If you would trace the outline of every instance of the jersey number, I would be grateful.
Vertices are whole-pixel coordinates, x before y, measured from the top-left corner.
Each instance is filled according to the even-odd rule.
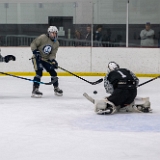
[[[121,71],[117,71],[122,77],[123,78],[127,77],[125,76],[127,75],[124,75]]]

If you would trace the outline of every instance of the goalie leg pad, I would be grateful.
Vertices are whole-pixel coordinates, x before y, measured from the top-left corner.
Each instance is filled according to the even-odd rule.
[[[134,112],[143,113],[141,112],[146,113],[150,112],[153,110],[150,108],[150,104],[149,97],[145,97],[147,98],[135,98],[134,102],[129,105],[128,105],[125,107],[119,109],[119,112]]]
[[[136,109],[140,112],[146,113],[151,112],[152,112],[151,105],[150,100],[149,102],[149,97],[145,97],[147,98],[136,98],[134,102],[134,109]]]
[[[114,114],[112,113],[116,112],[116,106],[111,102],[106,99],[102,100],[99,100],[95,102],[95,112],[98,114]]]

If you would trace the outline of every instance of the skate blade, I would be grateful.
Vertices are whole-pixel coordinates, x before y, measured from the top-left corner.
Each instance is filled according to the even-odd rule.
[[[42,96],[43,95],[38,95],[32,94],[32,96],[30,97],[35,98],[41,98]]]
[[[60,93],[54,92],[56,96],[63,96],[63,93]]]

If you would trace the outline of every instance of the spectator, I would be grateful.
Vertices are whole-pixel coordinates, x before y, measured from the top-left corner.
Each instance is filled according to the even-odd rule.
[[[86,29],[87,32],[85,36],[85,46],[91,46],[91,26],[87,26]]]
[[[75,46],[83,46],[83,37],[80,31],[79,30],[75,30],[75,37],[74,35],[75,39]]]
[[[102,25],[98,25],[96,28],[96,30],[93,35],[94,45],[95,46],[102,46],[102,42],[101,44],[102,38]]]
[[[141,46],[147,46],[145,47],[150,46],[154,46],[154,39],[153,39],[155,32],[154,34],[154,30],[151,29],[151,25],[150,22],[147,22],[145,25],[145,29],[141,31],[140,35],[141,39]]]

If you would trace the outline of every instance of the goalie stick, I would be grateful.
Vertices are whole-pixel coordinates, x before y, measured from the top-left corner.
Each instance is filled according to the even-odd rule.
[[[94,82],[91,82],[73,73],[59,66],[58,67],[58,68],[66,72],[67,72],[76,77],[92,85],[95,85],[101,83],[103,80],[103,78],[100,79]],[[41,59],[44,61],[50,64],[53,64],[51,62]],[[31,60],[35,58],[33,58],[28,59]]]
[[[95,99],[94,99],[91,97],[85,92],[84,94],[83,92],[83,96],[88,100],[94,104],[95,104]]]
[[[54,84],[58,79],[58,77],[55,77],[52,81],[47,83],[43,82],[39,82],[34,80],[22,77],[17,76],[3,72],[0,72],[2,74],[10,76],[17,78],[20,78],[21,79],[30,81],[35,82],[40,84],[49,85]]]
[[[151,79],[143,83],[138,85],[138,87],[139,87],[152,81],[156,79],[160,78],[160,76],[158,76],[156,77]]]

